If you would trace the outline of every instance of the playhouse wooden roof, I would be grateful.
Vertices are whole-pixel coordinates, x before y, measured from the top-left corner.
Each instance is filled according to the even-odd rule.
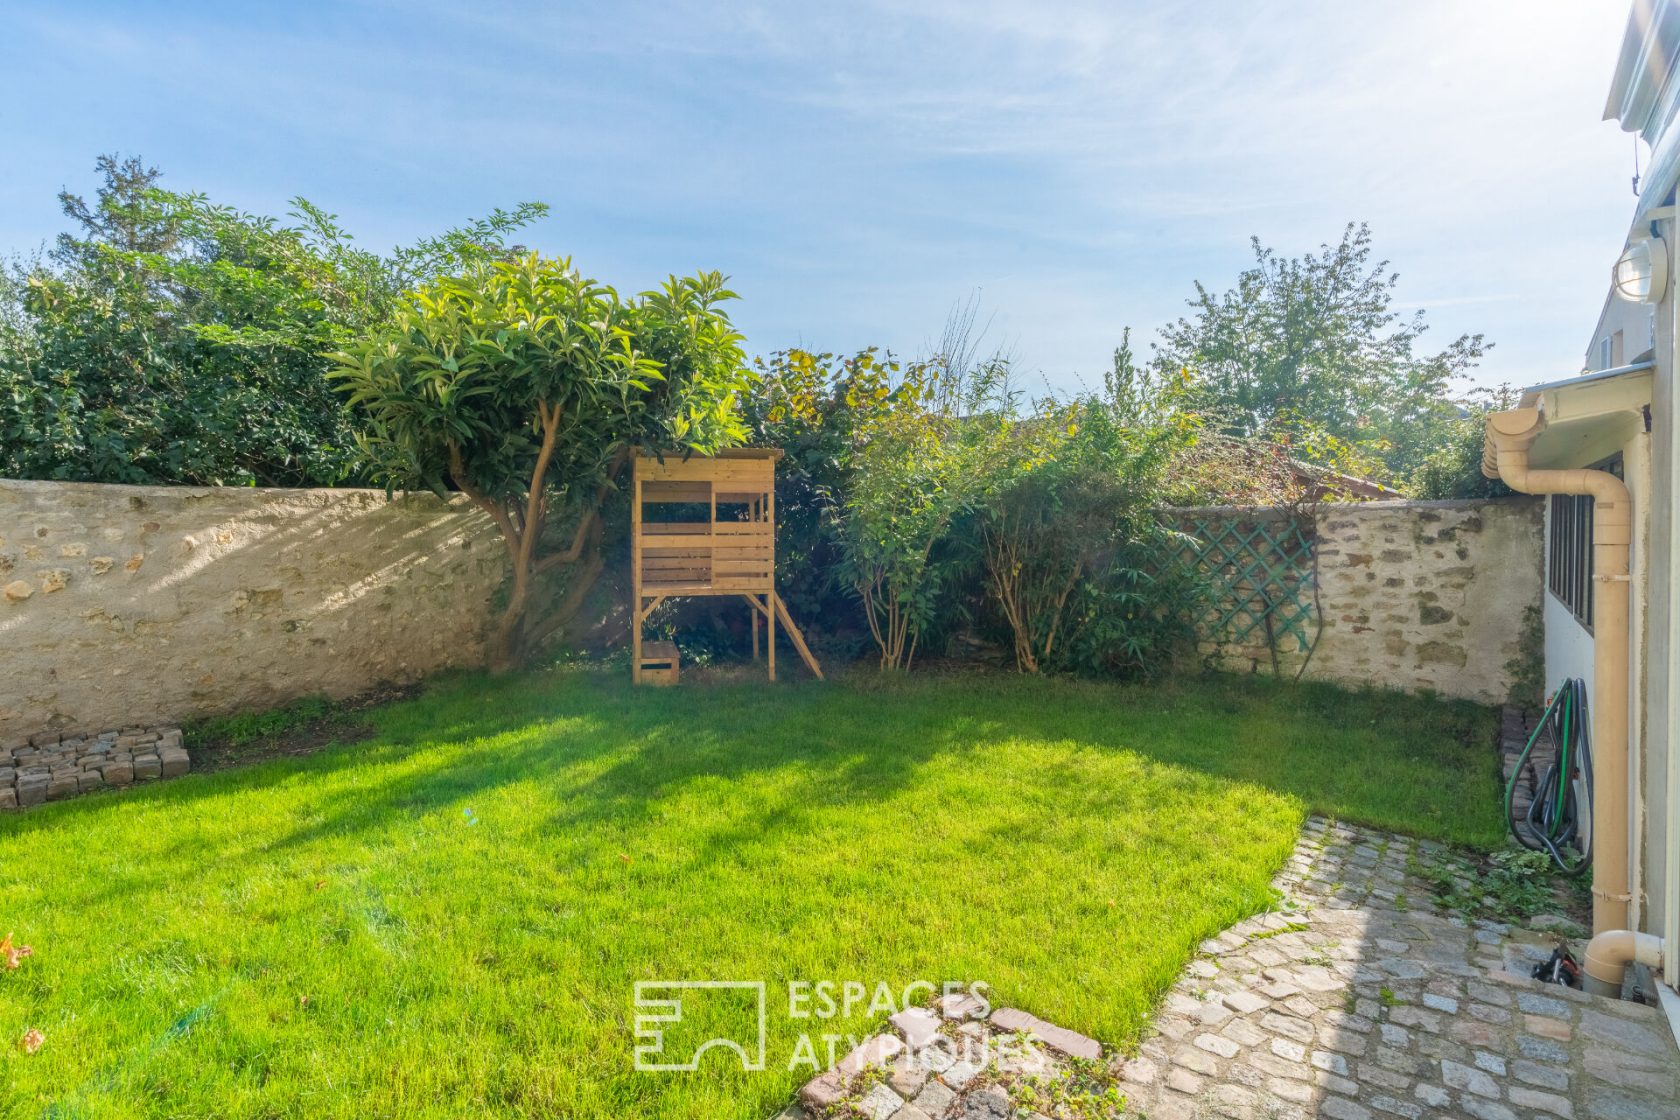
[[[669,450],[656,455],[653,451],[642,450],[640,457],[644,459],[654,459],[658,458],[697,461],[709,459],[750,459],[780,461],[786,453],[780,448],[754,448],[738,447],[721,449],[710,456],[673,450]]]

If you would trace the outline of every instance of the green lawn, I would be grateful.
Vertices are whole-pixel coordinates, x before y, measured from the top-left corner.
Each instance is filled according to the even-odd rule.
[[[982,676],[632,690],[622,673],[561,670],[504,680],[457,678],[374,714],[375,738],[301,757],[0,816],[0,925],[37,952],[0,980],[0,1115],[48,1117],[498,1116],[764,1118],[809,1075],[787,1068],[798,1032],[863,1032],[870,1016],[791,1021],[784,996],[788,981],[983,980],[1005,1002],[1116,1044],[1128,1042],[1201,939],[1268,904],[1268,886],[1309,810],[1479,846],[1500,841],[1488,712],[1466,705],[1220,677],[1151,688]],[[633,982],[682,978],[766,980],[770,991],[768,1071],[746,1074],[715,1052],[697,1075],[634,1072]],[[723,995],[681,1027],[699,1039],[730,1020]],[[14,1044],[31,1027],[46,1035],[32,1057]]]

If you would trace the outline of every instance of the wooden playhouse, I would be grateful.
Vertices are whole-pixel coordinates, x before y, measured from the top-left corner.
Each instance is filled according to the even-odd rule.
[[[821,670],[775,590],[775,529],[774,472],[780,449],[731,449],[709,456],[641,453],[633,465],[632,535],[634,598],[632,678],[638,683],[674,684],[678,679],[679,655],[674,642],[643,641],[643,627],[650,613],[667,599],[680,596],[739,596],[751,605],[753,657],[758,660],[760,619],[766,629],[765,653],[770,681],[776,679],[776,636],[778,620],[810,671],[821,679]]]

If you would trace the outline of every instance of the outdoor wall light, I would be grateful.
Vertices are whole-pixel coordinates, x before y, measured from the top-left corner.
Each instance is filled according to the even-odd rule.
[[[1661,301],[1666,291],[1667,275],[1667,255],[1665,242],[1659,237],[1651,237],[1634,242],[1627,247],[1614,266],[1612,280],[1614,293],[1620,298],[1633,302],[1655,304]]]

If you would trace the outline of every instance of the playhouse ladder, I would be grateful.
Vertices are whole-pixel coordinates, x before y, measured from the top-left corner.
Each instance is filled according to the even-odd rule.
[[[800,630],[793,621],[783,601],[776,591],[770,593],[777,614],[785,627],[792,642],[805,663],[817,679],[824,679],[819,664],[809,649]]]
[[[778,593],[773,590],[767,593],[768,606],[753,595],[742,596],[754,607],[756,612],[764,614],[768,623],[768,641],[772,643],[769,653],[770,676],[774,681],[774,624],[778,619],[785,628],[792,643],[806,665],[817,679],[824,679],[820,666],[808,647],[801,631],[793,621]],[[753,629],[754,654],[756,659],[758,646],[757,617],[755,613]]]

